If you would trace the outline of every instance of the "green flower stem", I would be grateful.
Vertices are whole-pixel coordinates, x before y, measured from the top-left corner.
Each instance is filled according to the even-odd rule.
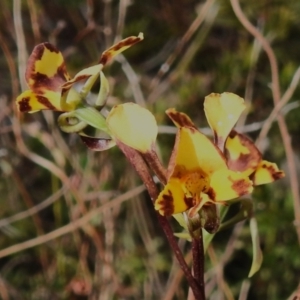
[[[203,300],[202,294],[200,290],[199,286],[192,275],[188,266],[174,236],[172,229],[166,217],[161,216],[157,211],[157,217],[160,224],[173,251],[184,274],[193,292],[196,299]],[[146,163],[139,152],[127,146],[119,141],[116,142],[118,146],[135,169],[144,183],[153,202],[157,198],[159,193],[155,183],[153,180]]]

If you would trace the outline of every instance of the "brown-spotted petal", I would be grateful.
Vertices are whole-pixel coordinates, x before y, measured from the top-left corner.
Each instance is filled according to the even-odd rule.
[[[285,175],[283,171],[279,170],[278,166],[274,163],[272,163],[265,160],[261,161],[256,170],[251,176],[251,180],[252,180],[254,185],[256,186],[258,185],[270,183],[276,180],[283,178]]]
[[[244,135],[236,132],[235,130],[232,130],[229,135],[226,141],[225,146],[224,152],[227,162],[229,169],[240,172],[248,176],[250,176],[257,168],[262,159],[261,157],[261,153],[250,139]]]
[[[131,36],[124,39],[119,42],[108,49],[102,53],[100,60],[100,64],[105,65],[114,57],[127,49],[137,43],[143,40],[144,38],[143,33],[139,33],[139,35],[137,36]]]
[[[171,178],[167,184],[159,195],[155,202],[154,207],[161,215],[165,216],[169,216],[186,211],[194,205],[194,199],[191,197],[186,195],[183,190],[182,185],[179,179],[175,178]]]
[[[222,152],[228,135],[233,128],[236,123],[242,112],[245,108],[244,99],[232,93],[225,92],[221,94],[213,93],[205,97],[204,108],[207,120],[214,134],[215,143],[220,149]]]
[[[166,110],[166,113],[168,116],[178,128],[185,127],[192,127],[196,129],[198,129],[197,128],[189,117],[189,116],[184,113],[176,111],[174,108],[168,108],[170,109]]]
[[[34,48],[32,53],[29,58],[26,71],[25,77],[28,84],[31,90],[37,94],[42,95],[46,91],[52,91],[57,92],[61,90],[61,86],[70,78],[66,70],[66,67],[62,53],[49,43],[43,43],[38,45]]]
[[[211,199],[217,202],[220,201],[226,201],[237,198],[244,195],[249,194],[253,191],[252,181],[246,176],[240,173],[231,170],[227,170],[223,169],[216,172],[211,176],[210,187],[209,191],[207,192]]]
[[[114,57],[120,53],[124,51],[135,44],[143,40],[143,34],[141,33],[137,36],[132,36],[122,40],[108,49],[102,53],[99,64],[84,69],[75,75],[73,79],[67,81],[63,86],[63,94],[67,93],[69,89],[73,86],[73,84],[80,81],[84,81],[88,79],[93,76],[100,76],[100,73],[105,65]]]
[[[36,94],[31,90],[27,90],[17,97],[16,102],[18,108],[20,112],[35,112],[41,110],[55,110],[59,111],[61,110],[60,103],[60,93],[51,91],[44,91],[43,95],[37,94]]]

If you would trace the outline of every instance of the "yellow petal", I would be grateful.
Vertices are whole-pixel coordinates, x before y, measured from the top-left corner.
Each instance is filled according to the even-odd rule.
[[[60,93],[58,93],[50,91],[46,92],[45,95],[38,95],[34,93],[30,90],[27,90],[17,97],[16,101],[18,108],[20,112],[33,112],[46,109],[49,110],[60,110]]]
[[[169,166],[169,174],[171,177],[176,166],[184,167],[186,171],[190,171],[199,170],[203,171],[207,175],[211,174],[219,169],[227,169],[226,163],[224,157],[220,151],[207,137],[200,132],[194,128],[188,127],[181,127],[178,132],[174,148],[172,155]]]
[[[67,103],[61,108],[61,96],[60,92],[48,91],[44,91],[43,94],[35,94],[32,90],[27,90],[17,97],[16,103],[20,112],[35,112],[41,110],[67,111],[70,111],[75,109],[77,102],[71,103]],[[74,91],[75,94],[77,95],[76,91]]]
[[[213,131],[215,140],[215,144],[223,151],[224,145],[227,137],[230,132],[236,123],[242,112],[245,108],[244,100],[240,97],[232,93],[223,93],[221,94],[213,93],[205,97],[204,108],[207,120],[210,126]]]
[[[68,75],[63,57],[60,51],[58,50],[52,45],[48,43],[44,43],[36,46],[33,51],[29,59],[26,71],[25,77],[28,84],[31,90],[32,90],[37,94],[42,94],[41,90],[42,91],[50,90],[51,91],[60,91],[63,83],[69,79],[69,75]]]
[[[251,181],[252,179],[254,186],[258,185],[270,183],[274,181],[284,177],[285,175],[283,171],[279,170],[277,164],[273,163],[263,160],[264,161],[261,161],[257,169],[254,174],[251,175]]]
[[[216,201],[225,201],[237,198],[243,195],[251,193],[253,191],[252,182],[248,177],[240,173],[229,170],[220,170],[211,175],[210,188],[207,194],[211,197],[210,198]]]
[[[182,185],[179,179],[175,178],[171,178],[166,185],[163,190],[159,195],[155,202],[154,206],[157,211],[162,215],[167,216],[171,216],[171,215],[183,212],[190,208],[194,206],[193,198],[186,196],[182,188]]]
[[[258,166],[261,161],[261,154],[257,148],[251,140],[244,135],[240,134],[233,130],[232,130],[227,139],[225,145],[225,151],[224,151],[229,169],[241,172],[246,175],[249,176],[256,170]]]
[[[135,44],[143,40],[144,38],[143,33],[139,33],[139,35],[137,36],[132,36],[122,40],[108,49],[109,50],[104,51],[100,59],[100,64],[104,65],[108,63],[111,59],[120,53],[124,51]]]
[[[151,150],[156,139],[158,129],[156,121],[154,117],[150,111],[136,104],[132,103],[124,103],[126,104],[117,105],[113,107],[108,116],[106,120],[109,130],[111,134],[114,138],[131,147],[143,153],[145,153]]]

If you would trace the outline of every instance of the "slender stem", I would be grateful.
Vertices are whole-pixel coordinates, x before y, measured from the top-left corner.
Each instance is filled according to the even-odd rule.
[[[198,234],[192,238],[192,245],[193,265],[193,269],[194,277],[197,283],[200,288],[201,294],[201,299],[205,300],[205,295],[204,274],[204,253],[203,240],[202,229],[200,228],[197,232]]]
[[[200,290],[199,286],[190,271],[190,270],[178,245],[175,237],[174,237],[172,229],[166,217],[162,216],[157,212],[158,221],[163,230],[170,245],[187,280],[189,285],[193,292],[196,299],[203,300],[202,294]],[[119,141],[116,142],[118,146],[135,169],[139,175],[141,179],[145,185],[152,200],[155,201],[159,193],[155,183],[144,160],[139,152],[127,146]]]

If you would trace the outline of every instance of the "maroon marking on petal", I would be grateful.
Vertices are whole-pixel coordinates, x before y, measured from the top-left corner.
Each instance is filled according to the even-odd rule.
[[[224,145],[224,139],[222,137],[218,136],[217,132],[214,130],[213,129],[214,143],[214,144],[219,146],[220,145]]]
[[[284,177],[285,177],[285,175],[283,171],[279,170],[279,171],[275,169],[272,165],[262,164],[261,168],[263,168],[267,170],[272,178],[273,178],[274,181],[278,180]],[[250,176],[250,180],[253,180],[255,176],[255,173],[254,173]]]
[[[195,201],[194,197],[190,197],[184,196],[184,199],[183,199],[188,208],[190,208],[194,206],[196,204]]]
[[[57,110],[57,108],[51,104],[51,103],[48,98],[45,97],[40,95],[35,96],[37,97],[38,102],[45,106],[46,107],[48,108],[46,109],[53,110]]]
[[[103,53],[100,59],[99,63],[103,65],[106,65],[107,61],[109,61],[112,56],[112,54],[110,53]]]
[[[230,178],[232,177],[229,177],[229,179],[232,183],[232,189],[237,192],[238,195],[240,196],[248,194],[248,191],[249,189],[252,185],[251,180],[250,182],[246,181],[243,179],[237,180],[235,181]]]
[[[254,144],[249,138],[242,134],[237,133],[235,130],[232,130],[229,135],[229,139],[233,139],[237,136],[238,136],[240,143],[249,150],[249,154],[243,154],[241,153],[237,159],[232,159],[230,156],[230,152],[226,147],[226,143],[224,152],[227,162],[227,164],[230,170],[243,172],[244,171],[248,169],[252,169],[254,173],[254,171],[257,167],[259,163],[261,160],[261,154],[260,152]]]
[[[74,84],[79,81],[84,80],[92,76],[90,75],[79,75],[81,76],[77,76],[76,79],[74,77],[73,79],[62,84],[62,94],[63,94],[69,90],[73,85]]]
[[[196,129],[194,124],[193,123],[187,115],[181,113],[174,110],[170,110],[166,112],[168,113],[167,114],[173,122],[177,123],[180,127],[190,127]]]
[[[36,46],[33,51],[32,55],[34,56],[35,60],[41,60],[45,50],[44,44],[39,44],[41,45]]]
[[[99,138],[84,136],[80,136],[81,139],[86,146],[90,149],[96,151],[103,151],[108,149],[111,148],[112,139]]]
[[[21,99],[18,103],[19,107],[19,111],[22,112],[27,112],[32,110],[31,106],[29,105],[30,97],[25,97]]]
[[[57,73],[53,75],[55,76],[49,77],[45,74],[39,73],[40,72],[34,73],[32,73],[30,77],[33,81],[32,90],[41,92],[42,94],[44,89],[54,91],[60,91],[62,86],[67,80],[69,78],[67,73],[66,70],[64,63],[59,67],[58,66]]]
[[[122,48],[127,46],[131,46],[141,41],[141,38],[137,37],[129,37],[113,46],[101,55],[99,63],[103,65],[105,65],[111,58],[114,54],[114,52],[116,52],[120,50]]]
[[[164,216],[170,216],[174,213],[174,209],[173,196],[171,191],[169,189],[168,191],[168,196],[167,194],[163,194],[162,197],[158,202],[161,207],[159,210],[163,212]]]
[[[216,195],[215,191],[211,188],[210,187],[206,193],[209,197],[211,200],[216,200]]]
[[[29,58],[27,65],[27,67],[25,76],[27,83],[31,77],[32,79],[33,74],[35,74],[35,67],[36,61],[41,60],[43,56],[46,47],[49,51],[59,53],[59,50],[58,50],[52,45],[50,43],[46,42],[38,45],[33,49],[32,53]]]
[[[59,53],[60,52],[56,47],[51,44],[47,42],[46,42],[42,45],[46,46],[44,47],[47,48],[49,51]]]
[[[65,63],[64,62],[57,68],[57,72],[53,77],[57,79],[60,78],[62,82],[59,82],[59,85],[61,85],[65,82],[70,79],[70,76],[68,75]]]
[[[33,50],[30,56],[28,61],[26,70],[25,74],[26,82],[28,83],[33,73],[34,74],[35,72],[35,64],[37,60],[41,60],[45,50],[44,44],[38,44]]]

